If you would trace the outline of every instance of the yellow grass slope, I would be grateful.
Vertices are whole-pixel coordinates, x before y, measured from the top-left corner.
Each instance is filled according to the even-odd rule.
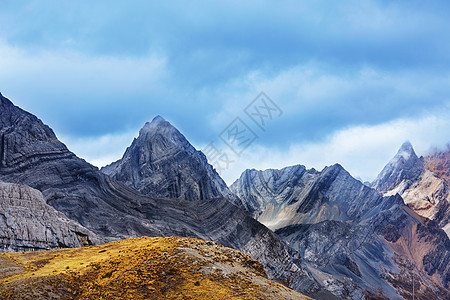
[[[0,255],[0,299],[310,299],[268,279],[262,265],[247,255],[211,242],[188,238],[149,238],[145,237],[109,243],[101,246],[37,252],[15,253],[5,253]]]

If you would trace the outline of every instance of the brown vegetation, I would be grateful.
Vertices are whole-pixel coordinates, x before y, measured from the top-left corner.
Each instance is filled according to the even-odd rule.
[[[168,299],[308,299],[308,298],[268,279],[262,265],[248,256],[237,251],[223,247],[215,243],[195,239],[169,237],[171,238],[141,238],[125,240],[94,247],[90,247],[50,251],[19,253],[7,253],[0,255],[0,273],[8,274],[0,278],[0,299],[7,299]]]

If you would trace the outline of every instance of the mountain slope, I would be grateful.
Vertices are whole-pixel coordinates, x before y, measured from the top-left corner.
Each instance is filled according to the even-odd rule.
[[[269,276],[278,280],[298,290],[317,291],[319,286],[291,258],[287,248],[270,230],[251,218],[244,212],[223,197],[207,200],[189,201],[178,199],[154,198],[142,195],[138,191],[112,179],[68,150],[56,137],[52,130],[36,117],[13,105],[8,99],[0,96],[0,150],[1,156],[0,181],[25,184],[42,192],[47,203],[93,232],[106,241],[143,236],[186,236],[211,240],[246,253],[263,263]]]
[[[255,218],[270,228],[274,222],[282,222],[284,215],[289,215],[289,212],[285,210],[287,204],[297,201],[297,197],[301,197],[300,190],[306,190],[316,176],[318,172],[313,169],[308,171],[304,166],[298,165],[278,170],[271,169],[260,172],[253,170],[246,170],[237,181],[230,186],[231,191],[240,197],[247,199],[243,204],[246,210]],[[280,211],[284,211],[282,216]],[[292,217],[291,214],[288,218]]]
[[[307,266],[309,271],[331,292],[339,297],[353,299],[395,299],[408,298],[412,293],[412,276],[414,276],[417,290],[416,295],[420,294],[428,299],[440,299],[450,296],[447,290],[450,278],[450,243],[445,233],[437,228],[433,222],[426,221],[407,207],[400,196],[385,197],[355,179],[339,165],[334,165],[319,172],[300,166],[289,167],[279,170],[267,170],[263,171],[247,170],[241,176],[230,188],[240,197],[245,205],[248,201],[251,208],[255,202],[261,204],[256,215],[259,220],[271,228],[291,247]]]
[[[191,201],[225,197],[234,203],[239,204],[239,200],[231,193],[226,184],[209,163],[204,154],[196,150],[177,129],[158,115],[151,123],[146,123],[140,131],[138,136],[127,149],[122,159],[102,168],[101,171],[115,179],[120,181],[146,195],[153,197],[173,198]]]
[[[70,249],[33,253],[14,253],[0,256],[0,274],[5,274],[0,280],[0,297],[9,299],[38,298],[50,298],[50,295],[57,298],[98,299],[252,299],[311,299],[270,280],[269,281],[262,265],[247,255],[211,242],[188,238],[172,238],[142,238],[115,242],[95,247]]]
[[[62,213],[58,212],[52,207],[45,203],[43,196],[40,192],[27,186],[15,184],[0,182],[0,247],[1,251],[31,251],[46,249],[54,249],[64,247],[78,247],[101,243],[101,240],[93,233],[74,221],[67,219]]]
[[[439,227],[443,228],[450,237],[450,194],[449,183],[447,175],[450,171],[450,169],[447,158],[449,155],[444,152],[437,152],[424,158],[419,159],[416,155],[410,143],[405,143],[400,149],[397,154],[386,166],[374,182],[372,186],[387,196],[391,195],[400,194],[407,205],[413,209],[419,214],[437,222]],[[386,172],[386,170],[396,170],[391,172]]]

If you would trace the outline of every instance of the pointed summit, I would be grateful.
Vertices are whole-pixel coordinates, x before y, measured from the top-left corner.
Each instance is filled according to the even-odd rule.
[[[413,148],[413,147],[410,141],[408,140],[407,140],[401,145],[400,150],[404,149],[402,150],[407,150],[414,151]]]
[[[400,148],[397,153],[396,156],[398,159],[403,158],[404,160],[408,160],[408,159],[417,157],[417,156],[410,141],[405,141]]]
[[[192,146],[182,133],[166,120],[160,116],[156,116],[151,122],[147,122],[140,131],[139,136],[126,151],[121,160],[102,168],[102,172],[138,190],[143,194],[154,197],[175,198],[185,200],[202,200],[216,198],[226,198],[235,203],[240,203],[231,192],[223,180],[208,163],[206,157]]]
[[[150,161],[155,159],[158,157],[162,157],[175,154],[181,149],[192,154],[196,152],[195,148],[189,143],[182,133],[169,122],[160,116],[156,116],[151,122],[147,122],[141,129],[138,137],[133,143],[135,149],[141,149],[144,153],[145,160]],[[149,156],[151,152],[151,159]]]
[[[384,168],[372,185],[375,188],[381,192],[384,193],[396,187],[400,184],[403,184],[407,189],[408,182],[416,180],[421,174],[424,168],[422,161],[417,156],[410,142],[406,140],[402,145],[395,156],[393,158]]]
[[[151,122],[146,122],[142,128],[141,127],[141,131],[145,133],[146,132],[150,131],[155,130],[155,128],[161,125],[168,125],[172,126],[171,124],[162,117],[159,115],[155,116]]]
[[[163,123],[170,123],[165,120],[164,118],[159,115],[155,116],[151,122],[146,122],[144,126],[143,125],[143,129],[152,127],[157,126]]]
[[[161,122],[166,121],[162,116],[158,115],[157,116],[156,115],[152,121],[152,123],[155,122]]]

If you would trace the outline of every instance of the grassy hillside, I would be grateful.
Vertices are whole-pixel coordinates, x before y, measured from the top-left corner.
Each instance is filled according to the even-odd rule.
[[[114,242],[99,246],[48,251],[19,253],[4,253],[0,255],[0,299],[212,299],[310,299],[268,279],[262,265],[248,256],[239,252],[214,243],[196,239],[184,238],[149,238],[145,237]]]

